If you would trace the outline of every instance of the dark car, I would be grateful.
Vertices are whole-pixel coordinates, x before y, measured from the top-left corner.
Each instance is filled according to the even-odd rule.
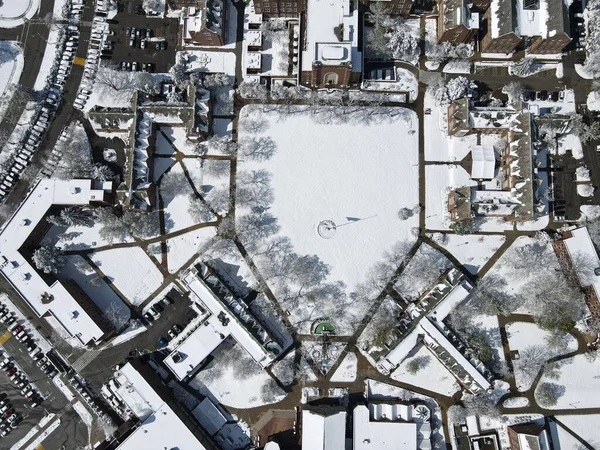
[[[182,329],[178,324],[174,324],[172,328],[174,332],[178,334],[181,333]]]
[[[164,347],[164,346],[168,345],[168,341],[165,337],[161,337],[158,339],[158,343],[162,346]]]
[[[167,42],[165,41],[161,41],[160,44],[160,50],[166,50],[167,46]]]
[[[23,330],[23,326],[19,325],[18,325],[11,330],[11,331],[13,335],[15,335],[19,333],[19,332]]]
[[[159,303],[161,302],[157,302],[150,308],[157,313],[161,313],[164,311],[164,307]]]
[[[6,374],[8,376],[12,376],[17,370],[17,368],[15,367],[13,367],[7,371]]]
[[[540,99],[544,101],[548,99],[548,91],[546,90],[542,90],[540,93]]]
[[[551,97],[552,101],[557,102],[559,99],[559,93],[558,91],[554,91],[553,93],[552,91]]]

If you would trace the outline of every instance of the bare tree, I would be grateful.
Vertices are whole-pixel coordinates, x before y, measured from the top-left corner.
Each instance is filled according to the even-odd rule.
[[[525,92],[525,89],[523,85],[515,81],[511,81],[506,85],[502,88],[502,92],[509,97],[509,102],[512,103],[523,100]]]
[[[431,359],[429,356],[419,356],[411,359],[407,364],[406,368],[408,373],[415,376],[418,372],[427,367]]]
[[[493,274],[489,274],[483,278],[479,279],[477,283],[471,292],[471,298],[470,305],[482,314],[489,315],[507,315],[511,313],[518,307],[519,303],[517,298],[507,293],[506,286],[506,282],[502,277]]]
[[[236,197],[238,204],[248,206],[254,209],[263,209],[268,207],[274,200],[274,195],[270,185],[271,175],[268,171],[261,169],[247,172],[240,172],[237,177],[237,190]]]
[[[258,138],[248,137],[240,142],[242,155],[247,158],[254,161],[265,161],[271,158],[277,150],[275,142],[269,137],[262,137]]]
[[[130,317],[129,311],[124,304],[119,305],[118,303],[114,302],[109,305],[103,313],[104,317],[108,320],[115,329],[118,330],[123,327]]]
[[[174,170],[170,170],[162,176],[160,180],[160,193],[163,198],[172,198],[176,196],[181,193],[189,192],[189,183],[184,173],[175,171]]]
[[[230,160],[207,159],[203,160],[202,168],[205,173],[213,176],[219,178],[229,175],[230,171]]]
[[[103,86],[117,92],[123,92],[136,90],[137,85],[135,72],[122,71],[113,66],[101,66],[97,72],[95,81],[98,85]]]
[[[541,382],[538,386],[535,392],[535,397],[537,401],[541,406],[545,407],[549,407],[557,405],[559,398],[563,396],[567,389],[563,386],[555,383],[547,382]]]
[[[190,203],[188,207],[188,212],[196,222],[208,222],[215,219],[215,217],[209,206],[207,205],[205,201],[196,197],[193,193],[190,196]]]
[[[94,224],[94,217],[91,211],[78,207],[67,207],[62,209],[59,216],[47,216],[46,221],[54,225],[67,228],[71,226],[77,226],[92,227]]]

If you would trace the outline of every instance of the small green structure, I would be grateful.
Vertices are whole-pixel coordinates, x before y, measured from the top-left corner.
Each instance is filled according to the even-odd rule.
[[[332,324],[331,324],[327,322],[319,322],[321,323],[317,324],[314,330],[314,334],[320,335],[324,333],[324,332],[332,334],[335,334],[335,329]]]

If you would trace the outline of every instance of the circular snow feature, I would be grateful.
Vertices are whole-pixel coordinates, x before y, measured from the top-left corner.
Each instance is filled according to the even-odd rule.
[[[5,0],[0,3],[0,28],[13,28],[22,25],[26,21],[32,19],[38,11],[40,6],[40,0]]]
[[[332,239],[335,235],[337,230],[336,226],[335,221],[327,219],[329,220],[324,220],[319,223],[317,229],[319,236],[325,239]]]

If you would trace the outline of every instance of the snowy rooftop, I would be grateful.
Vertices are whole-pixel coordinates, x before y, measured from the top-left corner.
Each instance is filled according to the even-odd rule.
[[[453,346],[442,332],[427,318],[421,320],[419,324],[421,329],[438,345],[442,347],[468,374],[475,383],[485,390],[489,389],[492,387],[488,380],[466,359],[464,355]]]
[[[318,61],[325,65],[339,65],[343,63],[350,63],[354,72],[361,71],[361,57],[358,45],[358,14],[357,7],[352,0],[308,0],[307,13],[306,49],[303,53],[302,64],[302,71],[311,71],[313,62]]]
[[[141,421],[144,421],[160,408],[164,404],[163,400],[147,382],[141,374],[130,364],[125,364],[119,371],[119,375],[114,379],[119,385],[115,393],[119,395],[122,400],[134,413]]]
[[[397,449],[408,450],[417,450],[417,424],[413,422],[370,421],[370,415],[369,410],[365,405],[360,405],[355,408],[353,412],[353,434],[354,450],[393,450]]]
[[[86,205],[93,201],[103,201],[104,191],[101,186],[95,190],[92,180],[66,180],[44,179],[39,182],[0,233],[0,270],[39,317],[50,312],[69,334],[78,338],[82,345],[100,339],[105,333],[71,295],[61,283],[55,281],[50,287],[18,251],[52,205]],[[42,294],[51,294],[54,299],[50,303],[42,304]]]
[[[430,314],[439,321],[443,321],[454,308],[468,297],[472,288],[469,282],[464,279],[461,283],[456,285],[432,311]]]
[[[309,410],[304,409],[302,412],[302,450],[345,450],[346,412],[341,411],[329,416],[325,416]]]
[[[525,4],[531,2],[523,0],[516,0],[516,13],[518,35],[523,36],[540,36],[545,39],[548,35],[547,22],[549,18],[548,13],[548,5],[547,0],[537,0],[540,8],[534,9],[525,9]]]
[[[582,227],[571,231],[572,237],[563,240],[570,255],[574,255],[579,254],[594,262],[594,268],[600,267],[600,260],[594,246],[588,231],[586,227]],[[583,273],[580,269],[577,274],[580,280],[580,284],[584,287],[592,284],[596,291],[597,295],[600,295],[600,277],[592,273],[588,274],[589,270],[584,270]]]
[[[163,404],[157,411],[146,419],[117,449],[121,450],[158,449],[166,448],[171,449],[176,448],[179,450],[204,450],[205,448],[188,428],[168,405]]]
[[[227,420],[225,417],[213,402],[207,397],[191,412],[202,426],[211,436],[215,434],[226,424]]]
[[[117,448],[124,450],[134,450],[156,448],[177,448],[181,450],[204,450],[205,448],[176,414],[154,390],[144,378],[132,365],[128,363],[122,367],[116,381],[121,385],[116,392],[143,423]]]
[[[493,179],[494,177],[496,161],[493,146],[489,145],[477,145],[472,148],[472,162],[471,179]]]
[[[180,345],[164,360],[165,365],[181,380],[196,369],[209,354],[216,349],[219,344],[229,336],[233,337],[250,355],[257,363],[265,367],[272,361],[273,357],[246,329],[222,304],[215,295],[194,272],[190,270],[184,278],[184,282],[190,290],[190,295],[193,300],[204,305],[211,313],[207,320],[202,324]],[[173,360],[176,355],[185,357],[178,363]],[[219,316],[228,319],[225,326]]]

